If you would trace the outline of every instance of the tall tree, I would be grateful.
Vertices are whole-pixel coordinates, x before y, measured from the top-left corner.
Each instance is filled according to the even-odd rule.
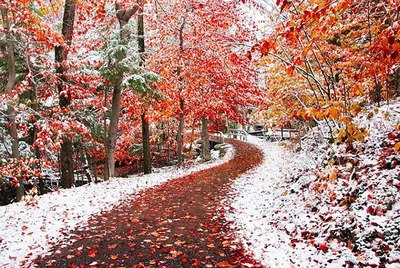
[[[111,110],[110,123],[108,133],[106,141],[106,148],[105,179],[115,176],[115,155],[118,126],[119,116],[121,104],[122,84],[123,79],[124,71],[120,70],[121,73],[118,73],[114,79],[113,83],[113,87],[112,106]],[[136,12],[138,8],[137,6],[125,10],[122,6],[120,2],[115,2],[116,11],[116,15],[119,22],[120,32],[120,41],[121,49],[117,59],[116,60],[120,63],[126,56],[126,49],[123,47],[128,45],[130,34],[130,30],[126,26],[131,18]]]
[[[4,52],[2,52],[6,54],[6,59],[8,72],[8,76],[7,83],[5,89],[5,93],[10,99],[7,103],[7,115],[9,122],[10,127],[9,128],[10,134],[12,141],[12,157],[18,160],[20,157],[19,140],[16,121],[16,110],[11,100],[11,93],[14,88],[16,84],[16,64],[14,54],[14,40],[12,33],[10,29],[11,25],[8,15],[9,11],[7,7],[1,7],[0,9],[6,36],[6,48]],[[16,190],[17,194],[16,198],[19,202],[24,194],[24,189],[22,185],[22,178],[19,178],[19,183]]]
[[[14,40],[13,35],[10,29],[11,27],[11,23],[8,16],[9,11],[7,7],[1,7],[1,13],[5,32],[6,38],[6,48],[4,52],[6,57],[7,66],[8,72],[8,76],[7,83],[5,89],[5,94],[10,95],[16,84],[16,65],[14,53]],[[19,159],[20,155],[19,146],[19,142],[17,130],[16,117],[16,110],[13,104],[10,99],[7,104],[7,114],[10,126],[10,133],[12,140],[12,157],[18,159]]]
[[[74,0],[65,0],[63,20],[62,31],[65,44],[55,47],[55,59],[57,64],[56,71],[59,80],[57,84],[59,95],[59,105],[61,109],[67,109],[71,102],[71,93],[66,76],[67,69],[66,64],[68,54],[68,50],[71,45],[73,37],[75,19],[76,3]],[[73,150],[73,143],[70,136],[69,138],[65,133],[62,139],[62,141],[60,152],[61,183],[62,187],[71,188],[74,184],[74,173]]]
[[[183,158],[183,151],[182,153],[183,145],[183,139],[184,117],[184,111],[185,105],[184,100],[182,94],[183,88],[179,88],[179,122],[177,134],[177,152],[178,156],[177,163],[178,167],[181,167],[184,159]],[[186,22],[186,18],[182,22],[181,26],[179,28],[179,52],[180,50],[179,58],[180,62],[182,59],[182,55],[184,51],[184,46],[183,33],[185,26]],[[181,66],[177,66],[177,74],[178,80],[182,81],[184,79],[181,75]]]
[[[353,0],[327,1],[277,1],[276,12],[270,13],[272,26],[268,34],[250,50],[253,56],[261,55],[260,64],[267,68],[268,106],[274,115],[276,110],[282,112],[275,118],[279,121],[286,121],[294,116],[307,120],[311,119],[328,127],[320,128],[330,130],[323,136],[342,142],[362,141],[366,133],[364,127],[359,127],[353,120],[367,102],[378,102],[385,97],[388,101],[393,94],[390,87],[390,73],[398,69],[399,53],[399,25],[398,0],[388,1]]]
[[[155,33],[150,43],[154,44],[154,54],[150,54],[147,64],[165,78],[157,84],[169,98],[166,102],[174,106],[175,117],[178,122],[190,122],[205,122],[203,130],[208,123],[225,122],[226,117],[236,121],[241,117],[240,108],[254,103],[261,93],[255,86],[255,73],[252,69],[250,60],[243,55],[249,37],[240,21],[242,15],[240,7],[237,2],[231,1],[166,1],[156,1],[162,11],[154,17],[155,21],[152,25]],[[181,147],[181,135],[177,134],[177,147]],[[182,131],[183,123],[178,124],[178,132]],[[170,113],[171,109],[163,109],[166,113]],[[179,161],[179,148],[178,150],[178,163]]]
[[[145,175],[151,173],[151,165],[150,144],[150,137],[149,122],[146,113],[147,110],[144,106],[141,117],[142,129],[142,135],[143,157],[143,171]],[[144,0],[138,0],[138,4],[139,8],[137,20],[138,47],[139,52],[141,60],[141,65],[144,65],[145,40],[144,35],[144,23],[143,8]]]

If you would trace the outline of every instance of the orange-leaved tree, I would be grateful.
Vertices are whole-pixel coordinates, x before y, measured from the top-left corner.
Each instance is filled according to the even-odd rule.
[[[151,41],[155,51],[150,57],[149,62],[154,70],[160,73],[163,78],[158,86],[169,98],[168,103],[173,104],[178,123],[177,139],[178,151],[178,163],[182,164],[182,141],[184,122],[193,120],[202,122],[203,158],[209,160],[208,121],[225,121],[227,118],[237,120],[241,118],[240,109],[252,103],[260,93],[255,85],[256,72],[251,68],[249,59],[244,56],[244,45],[249,41],[249,36],[241,22],[242,11],[238,2],[230,1],[180,1],[176,2],[162,1],[157,1],[152,25],[155,33]]]
[[[366,131],[355,124],[353,119],[367,102],[380,102],[384,99],[388,100],[400,93],[393,86],[393,74],[398,73],[399,47],[399,18],[398,11],[399,1],[355,1],[351,0],[331,1],[278,1],[275,11],[271,13],[271,27],[269,33],[252,48],[251,52],[261,57],[261,64],[277,75],[267,75],[267,82],[269,89],[269,108],[281,110],[279,98],[283,96],[289,99],[284,108],[287,112],[283,117],[291,117],[295,116],[316,121],[324,121],[329,131],[325,135],[340,141],[364,140]],[[296,103],[300,110],[295,113],[292,108],[292,103]]]

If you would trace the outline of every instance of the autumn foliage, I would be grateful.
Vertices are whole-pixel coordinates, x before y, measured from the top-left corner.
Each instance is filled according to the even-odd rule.
[[[271,31],[250,50],[252,56],[260,58],[260,66],[266,66],[267,72],[268,96],[264,105],[264,113],[266,117],[276,121],[286,122],[296,119],[325,123],[329,130],[323,134],[339,142],[358,140],[362,142],[367,134],[365,129],[359,127],[353,120],[369,103],[381,104],[399,96],[398,78],[399,70],[399,1],[354,1],[350,0],[332,1],[277,1],[276,9],[269,18]]]
[[[0,95],[1,102],[12,102],[17,112],[16,123],[21,153],[21,162],[32,157],[57,170],[60,149],[67,139],[71,141],[75,155],[74,169],[81,169],[89,159],[89,165],[100,172],[105,153],[105,134],[109,129],[111,114],[112,93],[121,80],[122,91],[115,159],[117,165],[131,164],[141,160],[141,144],[140,117],[146,111],[145,119],[150,123],[151,136],[150,141],[156,165],[173,163],[177,155],[177,136],[180,114],[184,112],[181,132],[185,142],[192,143],[196,135],[188,134],[198,129],[201,117],[212,123],[223,124],[228,120],[243,121],[242,108],[260,101],[260,92],[255,83],[256,73],[245,53],[252,36],[240,18],[244,16],[238,1],[146,1],[142,3],[134,1],[119,3],[119,8],[136,10],[139,4],[144,11],[146,53],[140,56],[137,50],[136,13],[127,25],[130,34],[126,41],[127,49],[118,42],[120,34],[114,1],[85,0],[76,2],[75,21],[72,40],[69,44],[61,33],[61,27],[64,9],[64,1],[30,1],[2,2],[1,8],[7,11],[12,25],[12,41],[15,47],[16,85],[10,93]],[[1,169],[1,175],[11,174],[16,167],[7,159],[11,156],[6,149]],[[3,49],[0,58],[2,80],[6,82],[8,69],[6,53]],[[54,58],[55,47],[64,47],[68,57],[59,64]],[[2,131],[4,143],[9,146],[8,120],[5,116]],[[168,151],[168,159],[164,162],[156,159],[164,151]],[[68,106],[59,104],[62,98],[68,99]],[[192,152],[184,152],[184,158],[193,157]],[[118,56],[120,51],[128,54],[124,59]],[[63,69],[62,78],[56,71],[58,67]],[[4,33],[4,21],[1,21],[0,27]],[[4,48],[6,40],[2,36],[1,43]],[[159,83],[153,83],[158,75]]]

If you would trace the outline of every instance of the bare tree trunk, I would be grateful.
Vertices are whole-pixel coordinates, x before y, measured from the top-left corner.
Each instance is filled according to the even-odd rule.
[[[184,117],[184,101],[182,98],[182,89],[183,91],[182,87],[179,91],[180,97],[179,108],[180,106],[179,121],[178,132],[177,136],[178,156],[178,167],[181,167],[183,162],[183,156],[182,152],[183,146],[183,137]],[[179,32],[180,52],[180,59],[182,58],[182,54],[184,49],[183,46],[183,31],[186,23],[186,19],[181,25]],[[177,70],[177,75],[179,80],[182,81],[181,73],[181,69],[179,66]]]
[[[170,130],[167,124],[168,129],[167,132],[167,162],[169,166],[171,162],[170,157],[170,152],[171,148],[169,139]]]
[[[106,151],[105,172],[105,179],[115,176],[115,155],[118,126],[120,107],[120,103],[122,91],[121,85],[122,81],[122,76],[120,80],[115,82],[112,100],[111,114],[110,119],[110,124],[108,132],[108,136],[105,140]],[[127,10],[122,9],[121,5],[117,1],[116,6],[116,15],[119,21],[120,29],[120,41],[122,45],[127,45],[129,38],[130,31],[123,27],[128,23],[130,18],[136,13],[137,7],[132,8]]]
[[[10,124],[10,135],[12,139],[12,157],[18,159],[20,158],[19,143],[18,133],[17,128],[16,119],[16,115],[17,113],[14,106],[12,104],[8,103],[7,106],[7,116],[9,120]]]
[[[63,136],[60,152],[61,178],[61,185],[65,188],[69,188],[73,186],[74,182],[73,149],[72,140],[65,135]],[[66,70],[63,63],[67,60],[68,51],[66,47],[62,46],[57,46],[55,49],[55,61],[57,62],[56,73],[59,79],[58,83],[59,101],[60,108],[65,108],[71,103],[71,95],[69,91],[65,89],[66,79],[65,74]],[[63,19],[62,34],[67,45],[70,46],[72,42],[74,28],[76,4],[75,0],[66,0],[65,2]]]
[[[34,86],[34,90],[33,95],[31,100],[32,100],[33,103],[32,108],[36,113],[39,109],[38,102],[37,88],[35,84]],[[38,132],[39,134],[39,130],[36,125],[37,121],[37,118],[35,118],[35,121],[33,126],[32,137],[32,144],[36,143]],[[39,178],[39,194],[42,195],[45,193],[45,187],[44,183],[43,178]],[[33,152],[36,158],[36,159],[40,160],[41,156],[40,148],[36,146],[34,149],[34,152]],[[40,165],[39,163],[39,168],[41,168]]]
[[[143,7],[143,0],[139,0],[137,1],[139,6],[137,21],[137,25],[138,43],[138,50],[141,56],[142,60],[142,65],[144,61],[143,54],[145,52],[144,27]]]
[[[64,188],[70,188],[75,185],[74,184],[74,171],[73,150],[73,145],[71,140],[66,140],[68,139],[64,137],[62,145],[61,143],[60,155],[60,159],[61,179],[61,186]]]
[[[104,129],[104,133],[105,151],[104,172],[103,177],[104,175],[104,180],[109,180],[110,175],[109,168],[109,154],[110,156],[109,148],[109,144],[107,132],[107,113],[106,109],[107,105],[107,101],[108,89],[106,88],[104,88],[104,102],[103,106],[105,111],[104,114],[104,123],[103,121]]]
[[[211,159],[210,148],[210,144],[208,130],[208,121],[206,117],[204,115],[201,119],[201,123],[202,131],[201,129],[202,147],[202,158],[206,161],[210,161]]]
[[[182,151],[183,147],[183,136],[184,118],[184,102],[181,98],[180,103],[180,108],[179,121],[177,137],[177,142],[178,164],[177,162],[178,167],[181,167],[183,162],[183,155]]]
[[[150,148],[149,135],[150,137],[148,120],[146,117],[146,112],[143,112],[141,116],[142,127],[143,145],[143,170],[144,174],[150,174],[151,172],[151,161]]]
[[[120,104],[122,89],[119,85],[114,85],[114,88],[112,102],[112,106],[110,119],[110,123],[106,148],[107,148],[107,157],[108,169],[109,177],[115,177],[115,155],[117,135],[120,109]]]
[[[194,136],[195,126],[194,128],[195,121],[193,121],[192,126],[190,140],[189,153],[191,158],[192,156],[192,150],[193,146]]]
[[[141,118],[142,128],[142,135],[143,157],[143,169],[145,175],[151,173],[151,165],[150,142],[150,138],[149,123],[146,117],[146,112],[144,111]],[[139,7],[137,20],[138,42],[138,50],[141,57],[141,65],[143,65],[144,61],[143,55],[145,51],[144,29],[143,6],[144,0],[138,0],[137,2]]]

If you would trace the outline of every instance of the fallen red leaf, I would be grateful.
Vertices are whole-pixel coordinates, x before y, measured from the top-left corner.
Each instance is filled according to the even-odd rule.
[[[368,214],[373,214],[375,210],[372,206],[369,206],[366,211]]]
[[[133,223],[139,223],[140,221],[138,219],[132,218],[129,220]]]
[[[319,245],[319,249],[323,251],[324,252],[326,252],[328,249],[327,245],[324,243],[323,243]]]
[[[88,252],[88,257],[93,258],[96,256],[97,250],[93,250],[95,249],[91,250]]]
[[[391,131],[388,135],[388,137],[390,140],[394,140],[396,137],[394,133],[392,132]]]
[[[222,261],[216,264],[218,265],[216,266],[221,267],[229,267],[230,266],[228,262],[226,261]]]
[[[114,249],[118,246],[115,244],[111,244],[113,245],[108,245],[107,247],[109,250]]]

